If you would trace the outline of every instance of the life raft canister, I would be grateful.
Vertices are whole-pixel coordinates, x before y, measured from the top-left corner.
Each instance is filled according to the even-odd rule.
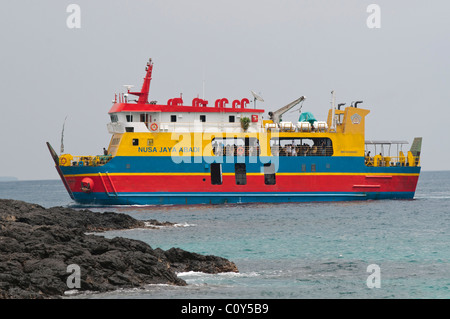
[[[81,182],[81,190],[85,193],[91,193],[94,187],[94,183],[92,179],[85,177],[87,178],[83,178]]]
[[[152,131],[156,131],[158,129],[158,125],[156,123],[152,123],[150,127],[150,128]]]

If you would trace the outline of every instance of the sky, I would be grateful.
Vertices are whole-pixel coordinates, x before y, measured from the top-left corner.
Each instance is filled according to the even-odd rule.
[[[336,102],[349,104],[353,101],[363,100],[361,107],[371,109],[366,121],[366,140],[407,140],[411,144],[414,137],[423,137],[421,162],[423,170],[448,170],[450,126],[450,82],[450,38],[450,1],[388,0],[201,0],[105,1],[22,0],[3,2],[0,14],[0,119],[0,176],[14,176],[21,180],[59,179],[45,142],[49,141],[59,153],[62,126],[66,117],[64,140],[65,152],[75,155],[98,155],[111,139],[106,126],[110,120],[108,115],[115,93],[125,92],[124,84],[131,84],[140,90],[147,60],[152,57],[154,65],[149,99],[163,103],[182,94],[186,105],[195,97],[204,95],[211,105],[217,98],[239,99],[252,97],[250,91],[255,91],[265,99],[257,106],[271,112],[304,95],[303,111],[311,111],[318,120],[326,120],[333,89],[336,93]],[[72,3],[80,7],[79,28],[70,28],[74,12],[66,9]],[[283,120],[297,121],[298,112],[284,115]],[[372,3],[379,7],[379,16],[367,9]]]

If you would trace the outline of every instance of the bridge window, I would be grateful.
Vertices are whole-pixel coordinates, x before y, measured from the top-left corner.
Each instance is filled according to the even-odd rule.
[[[229,117],[229,121],[230,123],[234,123],[235,121],[235,116],[234,115],[230,115]]]
[[[200,115],[200,122],[206,122],[206,115]]]
[[[171,115],[171,122],[177,122],[177,116],[175,115]]]
[[[133,122],[133,115],[126,115],[126,121],[129,122]]]

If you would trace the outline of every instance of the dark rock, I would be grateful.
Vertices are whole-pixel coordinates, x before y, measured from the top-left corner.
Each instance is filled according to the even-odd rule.
[[[178,272],[194,271],[214,274],[224,272],[238,272],[236,265],[224,258],[210,255],[206,256],[186,251],[179,248],[172,248],[166,251],[157,248],[155,251],[166,258],[170,263],[172,268],[173,268]]]
[[[115,229],[127,229],[146,226],[145,222],[137,220],[128,215],[112,213],[96,213],[85,210],[80,211],[61,207],[46,209],[38,205],[11,200],[0,200],[0,298],[59,298],[69,289],[67,282],[72,273],[67,267],[74,264],[80,267],[80,291],[92,291],[103,292],[120,288],[141,287],[148,284],[161,284],[186,285],[185,281],[177,277],[176,272],[197,271],[212,273],[233,271],[237,272],[236,266],[231,262],[221,257],[205,256],[175,248],[164,251],[160,249],[153,249],[147,244],[141,241],[119,237],[108,239],[101,236],[85,233]],[[159,226],[170,226],[172,223],[161,223],[151,220],[151,224]]]

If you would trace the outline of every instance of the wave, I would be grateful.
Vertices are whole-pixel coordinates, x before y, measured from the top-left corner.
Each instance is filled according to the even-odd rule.
[[[416,198],[414,199],[450,199],[450,195],[418,195],[414,197]]]
[[[177,273],[177,276],[182,277],[223,277],[230,278],[239,277],[243,278],[250,277],[256,277],[261,276],[261,274],[256,272],[242,273],[230,272],[226,272],[214,274],[207,273],[203,272],[190,271],[186,272],[181,272]]]
[[[146,227],[155,228],[159,229],[175,227],[193,227],[198,226],[195,224],[190,224],[186,222],[182,223],[175,223],[171,225],[157,225],[153,224],[150,222],[144,221],[145,228]]]
[[[176,223],[172,226],[175,227],[194,227],[198,225],[194,224],[190,224],[186,222],[182,223]]]

